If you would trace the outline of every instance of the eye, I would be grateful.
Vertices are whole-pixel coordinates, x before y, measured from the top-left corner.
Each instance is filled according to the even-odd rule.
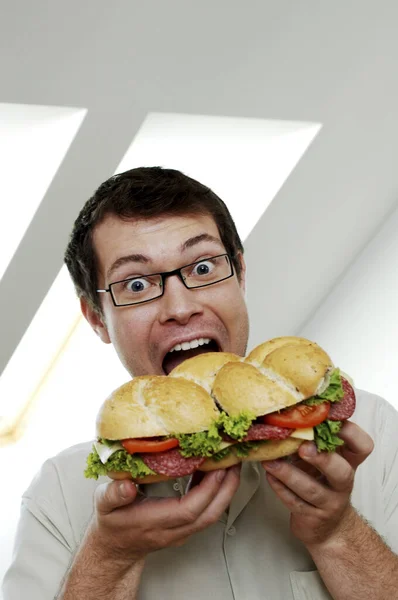
[[[125,288],[129,291],[133,293],[139,293],[143,292],[149,288],[151,284],[147,278],[135,278],[137,279],[130,280],[125,282]]]
[[[211,274],[215,267],[213,262],[209,260],[205,260],[195,264],[193,267],[192,271],[192,275],[197,276],[205,276]]]

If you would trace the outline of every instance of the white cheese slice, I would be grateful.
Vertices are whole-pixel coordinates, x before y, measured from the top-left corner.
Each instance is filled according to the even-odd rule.
[[[116,442],[110,446],[104,444],[100,442],[96,441],[94,445],[102,463],[105,464],[111,455],[118,451],[124,447],[118,442]]]
[[[219,450],[218,451],[222,450],[228,447],[237,443],[239,442],[235,441],[237,442],[230,442],[222,441],[220,444]]]
[[[314,440],[314,430],[312,427],[308,428],[297,429],[292,433],[290,437],[307,440]]]

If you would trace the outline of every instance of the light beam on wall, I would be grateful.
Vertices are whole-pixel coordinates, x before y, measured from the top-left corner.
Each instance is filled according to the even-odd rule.
[[[19,439],[34,409],[34,434],[51,414],[52,427],[45,432],[47,455],[75,442],[93,436],[93,422],[99,404],[107,393],[128,379],[128,374],[122,369],[113,349],[99,342],[87,325],[79,316],[79,306],[65,268],[63,267],[0,379],[0,442],[9,443]],[[118,167],[116,173],[135,167],[159,165],[179,169],[209,186],[225,201],[235,221],[242,240],[246,239],[320,129],[321,124],[234,118],[152,113],[148,115]],[[17,398],[15,392],[15,381],[20,377]],[[75,416],[77,411],[80,416],[77,424]],[[73,427],[68,425],[69,418],[73,421]],[[46,418],[40,419],[41,409]]]
[[[0,204],[2,217],[0,221],[0,280],[3,275],[64,157],[78,130],[86,114],[86,109],[79,108],[9,104],[0,103],[0,159],[1,187]]]

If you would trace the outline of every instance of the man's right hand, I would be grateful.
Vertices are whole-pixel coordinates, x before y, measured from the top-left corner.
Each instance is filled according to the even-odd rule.
[[[217,522],[230,503],[239,486],[241,465],[236,465],[226,470],[219,470],[206,473],[200,483],[181,498],[145,498],[137,497],[137,488],[131,480],[116,481],[98,486],[95,496],[95,511],[90,527],[90,536],[94,537],[97,543],[104,544],[107,550],[108,560],[112,555],[117,562],[133,562],[143,560],[148,553],[167,547],[180,546],[185,543],[190,536]]]

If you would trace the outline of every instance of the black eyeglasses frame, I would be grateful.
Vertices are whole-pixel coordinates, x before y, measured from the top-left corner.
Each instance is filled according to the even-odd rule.
[[[234,269],[231,257],[227,252],[216,256],[210,256],[181,267],[172,271],[155,273],[133,277],[117,281],[111,283],[107,289],[97,289],[97,293],[110,293],[113,303],[115,307],[133,306],[153,301],[163,296],[165,287],[165,280],[169,277],[177,275],[187,289],[193,290],[217,284],[234,276]],[[161,293],[153,298],[146,300],[125,304],[117,304],[115,296],[112,287],[117,284],[142,278],[155,276],[157,275],[161,276],[161,282],[159,286]],[[210,259],[220,258],[224,256],[227,257],[231,272],[228,276],[214,282],[198,286],[191,287],[187,285],[184,277],[180,271]]]

